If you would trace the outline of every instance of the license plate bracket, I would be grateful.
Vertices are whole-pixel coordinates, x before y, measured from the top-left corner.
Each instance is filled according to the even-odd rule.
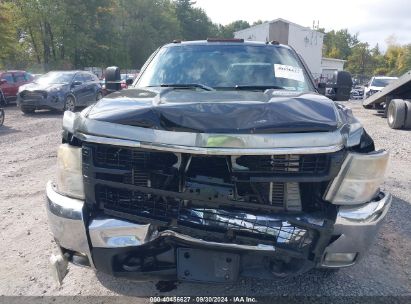
[[[240,257],[238,254],[217,251],[189,248],[177,248],[177,271],[178,279],[182,281],[191,281],[200,282],[217,283],[232,282],[237,280],[239,271]]]

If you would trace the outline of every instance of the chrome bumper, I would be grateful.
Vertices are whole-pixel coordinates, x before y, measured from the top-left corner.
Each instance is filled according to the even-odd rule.
[[[47,199],[47,211],[51,230],[57,243],[61,247],[88,257],[91,266],[94,265],[91,253],[91,247],[106,248],[120,248],[140,246],[161,237],[170,236],[192,244],[204,245],[219,249],[257,251],[275,251],[275,247],[263,245],[254,246],[208,242],[203,240],[180,234],[170,230],[159,232],[151,225],[141,225],[125,221],[109,218],[102,218],[92,219],[87,226],[84,210],[84,201],[69,198],[58,193],[50,181],[46,187]],[[324,255],[332,253],[356,253],[356,260],[348,265],[327,265],[322,262],[320,267],[340,267],[349,266],[355,263],[372,243],[375,235],[391,203],[391,194],[381,193],[379,200],[356,207],[340,207],[334,229],[334,235],[340,235],[338,239],[325,248]]]
[[[84,201],[67,197],[58,193],[55,188],[52,182],[48,182],[46,188],[47,204],[46,204],[49,223],[54,238],[59,246],[64,248],[81,254],[87,256],[91,265],[93,265],[92,261],[91,252],[87,237],[86,226],[84,214]]]
[[[334,228],[333,236],[340,236],[336,240],[326,247],[321,265],[322,268],[337,268],[350,266],[354,264],[363,257],[368,248],[372,245],[374,239],[391,204],[392,198],[391,194],[387,193],[381,192],[377,200],[358,206],[341,206],[339,210]],[[352,262],[342,263],[333,263],[327,262],[325,258],[327,254],[339,254],[341,253],[352,253],[356,256]]]

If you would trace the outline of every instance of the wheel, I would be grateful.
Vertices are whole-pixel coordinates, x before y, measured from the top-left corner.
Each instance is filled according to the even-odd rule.
[[[5,117],[5,113],[4,109],[1,109],[0,107],[0,126],[2,126],[4,122]]]
[[[21,107],[21,111],[25,114],[33,114],[35,112],[35,108],[31,108]]]
[[[103,98],[103,96],[102,92],[99,91],[96,95],[96,101],[97,101]]]
[[[406,104],[404,100],[400,99],[394,99],[388,104],[387,122],[390,128],[395,129],[399,129],[403,128],[405,124],[406,110]]]
[[[406,111],[406,116],[404,126],[407,129],[411,129],[411,101],[407,100],[405,100],[407,112]]]
[[[74,97],[70,95],[71,96],[67,96],[65,103],[64,110],[74,112],[76,107],[75,102],[75,101]]]

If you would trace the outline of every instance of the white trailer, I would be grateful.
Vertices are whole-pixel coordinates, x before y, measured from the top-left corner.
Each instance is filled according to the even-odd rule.
[[[410,70],[397,80],[392,82],[381,91],[374,94],[363,101],[364,108],[382,110],[384,115],[387,119],[388,125],[394,129],[411,129],[411,72]]]

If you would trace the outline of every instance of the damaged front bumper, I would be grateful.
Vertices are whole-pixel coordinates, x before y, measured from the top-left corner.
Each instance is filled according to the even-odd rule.
[[[31,96],[23,98],[20,93],[17,97],[17,106],[21,108],[40,110],[45,109],[50,110],[54,110],[63,111],[65,106],[65,100],[66,98],[64,94],[56,93],[55,94],[51,93],[44,93],[43,95],[39,93],[35,93],[31,98]]]
[[[327,222],[321,216],[309,215],[282,216],[260,219],[266,224],[251,228],[261,231],[263,226],[276,236],[276,246],[268,241],[260,240],[252,245],[248,242],[231,243],[227,234],[221,242],[200,234],[193,236],[191,228],[182,229],[177,225],[166,230],[161,230],[153,223],[146,222],[136,223],[102,215],[91,216],[84,201],[69,198],[58,193],[50,181],[47,186],[47,210],[52,233],[65,258],[78,264],[87,265],[112,275],[136,279],[174,279],[207,282],[228,282],[236,280],[240,275],[276,278],[301,273],[315,267],[337,268],[354,265],[370,245],[390,205],[391,198],[389,194],[381,193],[375,201],[356,207],[340,207],[335,222]],[[242,224],[237,222],[245,233],[251,229],[246,222]],[[246,215],[252,217],[256,215]]]

